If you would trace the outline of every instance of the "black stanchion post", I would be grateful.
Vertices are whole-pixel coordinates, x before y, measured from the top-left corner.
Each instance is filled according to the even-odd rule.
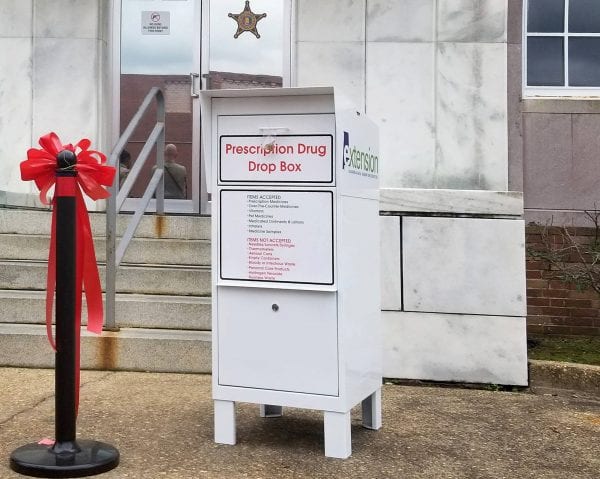
[[[117,449],[107,444],[90,440],[76,441],[76,411],[77,385],[76,356],[77,352],[76,315],[76,211],[77,206],[76,189],[76,155],[67,149],[57,155],[56,204],[56,330],[55,399],[55,444],[51,446],[34,443],[20,447],[11,454],[10,465],[14,471],[28,476],[54,478],[82,477],[103,473],[115,468],[119,462],[119,453]]]
[[[76,196],[66,196],[57,196],[56,205],[57,210],[56,219],[56,332],[55,391],[55,436],[56,442],[53,449],[57,452],[76,452],[76,373],[76,359],[75,308],[76,246]],[[58,171],[57,176],[57,183],[76,176],[76,171]]]

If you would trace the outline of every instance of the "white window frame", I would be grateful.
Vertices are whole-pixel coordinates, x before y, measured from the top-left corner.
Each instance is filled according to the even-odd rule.
[[[569,37],[583,37],[587,38],[594,37],[600,38],[600,33],[568,33],[568,20],[570,0],[565,0],[564,19],[564,32],[556,32],[528,33],[527,29],[528,25],[528,14],[529,0],[524,0],[523,11],[522,46],[522,74],[523,98],[544,97],[572,97],[590,99],[591,96],[595,99],[600,99],[600,85],[597,87],[582,87],[568,86],[569,72]],[[527,41],[528,37],[558,37],[563,38],[563,46],[565,86],[527,86]]]

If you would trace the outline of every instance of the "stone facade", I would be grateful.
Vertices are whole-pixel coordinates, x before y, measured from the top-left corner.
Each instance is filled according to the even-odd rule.
[[[66,140],[76,141],[84,136],[90,138],[95,145],[108,143],[111,86],[108,82],[108,24],[109,4],[108,0],[61,0],[50,2],[42,0],[6,0],[0,4],[0,16],[7,27],[0,34],[0,50],[7,53],[0,58],[0,93],[2,97],[0,115],[0,202],[23,201],[18,194],[34,192],[34,185],[20,181],[19,164],[25,157],[25,153],[42,134],[54,129]]]
[[[504,1],[484,0],[475,3],[465,0],[346,0],[326,3],[313,0],[297,0],[296,85],[334,85],[379,124],[382,138],[382,187],[507,190],[506,97],[498,93],[506,90],[506,6]],[[32,186],[19,181],[18,164],[23,153],[42,134],[53,128],[66,139],[86,136],[106,150],[111,148],[112,93],[110,56],[111,0],[59,0],[51,3],[41,0],[6,0],[0,8],[11,27],[0,34],[3,51],[15,51],[2,70],[11,74],[2,76],[2,92],[15,91],[0,113],[2,124],[0,192],[32,192]],[[69,111],[69,117],[56,114],[58,109]]]
[[[600,204],[600,190],[598,186],[598,173],[600,169],[600,103],[597,98],[522,98],[522,24],[524,0],[510,0],[508,13],[508,122],[509,154],[509,188],[524,192],[525,219],[528,224],[585,227],[590,226],[583,211],[596,209]],[[600,297],[594,292],[578,292],[572,287],[558,280],[549,281],[547,266],[530,260],[527,265],[528,277],[528,330],[533,333],[598,334],[597,314],[590,313],[590,305],[597,307]],[[535,246],[539,228],[530,225],[527,229],[528,247]]]
[[[543,224],[551,220],[556,225],[566,225],[587,226],[583,210],[594,209],[594,205],[600,205],[600,192],[597,179],[600,168],[600,105],[597,98],[522,98],[522,12],[523,0],[509,0],[508,42],[508,63],[509,167],[510,175],[509,188],[524,192],[525,212],[525,221]]]
[[[430,188],[507,190],[506,92],[506,2],[495,0],[472,1],[468,0],[349,0],[337,2],[322,2],[315,0],[299,0],[297,61],[298,85],[337,85],[380,126],[384,162],[382,166],[382,188]],[[318,10],[318,15],[309,14]]]
[[[524,242],[521,195],[509,192],[509,181],[519,177],[518,166],[508,168],[507,42],[507,0],[338,0],[334,1],[296,0],[294,86],[333,85],[379,125],[381,140],[382,233],[386,375],[425,379],[527,384],[525,339],[524,278]],[[0,192],[33,192],[32,187],[18,181],[18,164],[25,150],[43,133],[53,127],[64,139],[87,137],[106,150],[110,150],[112,71],[109,60],[112,1],[76,1],[12,0],[1,5],[0,9],[18,24],[2,33],[5,50],[18,49],[18,75],[0,74],[3,91],[18,91],[19,99],[0,115],[21,118],[9,131],[2,128],[0,145],[12,145],[0,151],[1,177]],[[424,234],[430,243],[425,250],[419,245]],[[495,255],[491,255],[486,242],[495,242]],[[495,270],[488,281],[485,269]],[[56,114],[68,110],[69,116]]]

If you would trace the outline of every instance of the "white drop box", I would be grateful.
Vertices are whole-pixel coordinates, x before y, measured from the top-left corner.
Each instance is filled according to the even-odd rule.
[[[212,199],[213,233],[213,398],[215,402],[215,441],[222,443],[235,444],[235,402],[260,403],[262,416],[279,416],[283,406],[323,410],[325,422],[325,455],[344,458],[350,455],[350,409],[362,401],[364,426],[377,430],[381,424],[382,345],[380,307],[378,174],[379,170],[378,131],[372,122],[342,102],[332,88],[287,88],[283,89],[206,91],[201,94],[207,187]]]

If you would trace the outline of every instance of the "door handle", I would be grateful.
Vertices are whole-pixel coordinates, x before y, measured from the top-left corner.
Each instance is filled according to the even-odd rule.
[[[197,73],[193,73],[193,71],[190,75],[191,84],[190,87],[190,96],[193,98],[198,98],[199,96],[195,88],[196,84],[196,80],[195,79],[200,77],[201,76]]]

